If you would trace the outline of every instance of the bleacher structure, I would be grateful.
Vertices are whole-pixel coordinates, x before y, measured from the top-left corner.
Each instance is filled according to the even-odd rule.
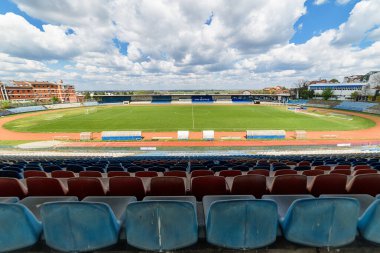
[[[299,251],[316,252],[325,247],[344,251],[347,247],[374,253],[380,249],[371,243],[380,243],[380,199],[380,157],[376,154],[266,156],[262,155],[242,156],[158,157],[140,156],[111,158],[91,157],[35,157],[9,156],[0,158],[0,251],[43,252],[54,250],[66,252],[101,251],[107,252],[134,251],[170,251],[180,249],[184,251],[219,251],[223,248],[237,250],[262,249],[266,251],[275,251],[281,248],[281,252]]]

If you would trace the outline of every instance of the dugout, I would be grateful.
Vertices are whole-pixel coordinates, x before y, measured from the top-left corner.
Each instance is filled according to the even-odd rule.
[[[247,130],[246,133],[246,138],[249,139],[285,139],[286,135],[286,132],[283,130]]]

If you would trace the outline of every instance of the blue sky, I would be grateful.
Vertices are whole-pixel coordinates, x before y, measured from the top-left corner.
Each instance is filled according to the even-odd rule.
[[[349,14],[355,5],[360,0],[353,0],[344,5],[339,4],[334,1],[327,1],[325,4],[317,5],[314,0],[309,0],[304,4],[307,9],[307,13],[299,18],[294,25],[296,32],[290,41],[292,43],[301,44],[306,42],[313,37],[319,35],[323,32],[330,29],[336,29],[349,18]]]
[[[0,80],[62,80],[75,85],[80,89],[229,89],[257,89],[275,85],[292,86],[300,80],[309,80],[322,78],[342,80],[345,75],[363,74],[373,70],[380,70],[380,35],[380,0],[303,0],[233,1],[223,0],[197,1],[193,0],[175,1],[162,0],[150,1],[129,0],[125,1],[79,0],[2,0],[0,4],[0,32],[5,35],[0,42]]]

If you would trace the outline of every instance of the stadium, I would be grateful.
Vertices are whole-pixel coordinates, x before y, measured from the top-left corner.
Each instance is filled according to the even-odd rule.
[[[337,252],[380,252],[380,75],[378,57],[380,24],[377,15],[380,5],[377,1],[309,0],[265,1],[208,1],[129,1],[4,0],[0,5],[0,30],[4,35],[0,40],[0,252],[135,252]]]

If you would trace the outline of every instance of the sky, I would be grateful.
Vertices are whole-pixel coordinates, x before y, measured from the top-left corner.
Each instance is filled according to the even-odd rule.
[[[0,0],[0,81],[17,80],[62,81],[76,86],[77,90],[130,90],[259,89],[277,85],[292,87],[301,80],[331,79],[336,78],[341,81],[347,75],[361,74],[380,69],[380,0],[211,0],[205,1],[190,0]]]

